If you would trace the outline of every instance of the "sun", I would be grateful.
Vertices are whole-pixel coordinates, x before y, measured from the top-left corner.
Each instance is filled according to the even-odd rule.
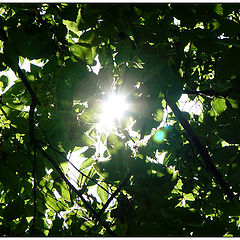
[[[100,128],[104,128],[106,130],[110,130],[114,128],[117,121],[118,123],[124,115],[125,111],[128,110],[128,106],[129,107],[127,103],[126,98],[124,95],[119,95],[114,93],[110,95],[109,95],[103,103],[101,107],[102,107],[102,112],[100,116],[99,126]]]

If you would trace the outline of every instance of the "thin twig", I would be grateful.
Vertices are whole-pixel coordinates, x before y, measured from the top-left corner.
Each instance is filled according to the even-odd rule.
[[[71,166],[83,176],[95,183],[97,185],[109,194],[111,195],[111,193],[106,189],[102,186],[96,181],[90,177],[85,174],[76,167],[69,159],[64,156],[62,152],[59,151],[53,147],[49,144],[47,144],[40,140],[37,141],[39,142],[46,145],[51,149],[58,154],[65,160],[69,163],[70,163]]]
[[[183,94],[195,95],[199,95],[207,97],[213,99],[215,97],[227,97],[227,93],[225,92],[220,92],[210,89],[201,91],[195,90],[184,89],[183,92]],[[231,91],[231,90],[232,89],[228,90]]]
[[[82,201],[86,207],[92,214],[95,220],[98,221],[99,221],[99,218],[97,213],[92,207],[85,199],[81,190],[77,190],[70,182],[60,168],[56,162],[45,152],[39,144],[37,144],[37,147],[41,153],[53,166],[62,178],[73,192],[75,192],[76,195],[79,196]],[[116,235],[105,222],[101,222],[102,225],[104,226],[108,233],[112,235],[112,236],[116,236]]]

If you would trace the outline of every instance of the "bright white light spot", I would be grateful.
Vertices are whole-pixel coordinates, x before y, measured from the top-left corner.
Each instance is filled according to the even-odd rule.
[[[23,64],[22,63],[21,68],[28,72],[32,71],[30,69],[30,64],[33,64],[39,67],[43,67],[44,65],[44,63],[42,62],[40,62],[36,60],[32,60],[24,59]]]
[[[96,57],[93,59],[96,61],[96,65],[92,67],[93,72],[94,72],[97,76],[99,72],[101,67],[100,62],[97,54]]]
[[[188,95],[186,94],[182,94],[181,98],[178,101],[180,110],[183,111],[185,111],[191,114],[192,113],[196,115],[200,115],[202,112],[202,108],[203,108],[202,104],[199,103],[201,102],[194,100],[196,101],[192,101],[188,99]]]
[[[123,116],[125,111],[128,109],[128,105],[124,96],[112,94],[108,98],[103,104],[102,107],[102,113],[100,117],[99,128],[104,128],[107,130],[114,128],[115,124],[116,121],[120,121]]]
[[[178,19],[174,17],[173,20],[174,25],[175,25],[179,26],[180,24],[180,20],[178,20]]]

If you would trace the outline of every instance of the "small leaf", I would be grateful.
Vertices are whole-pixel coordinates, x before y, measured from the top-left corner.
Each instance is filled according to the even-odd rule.
[[[188,209],[184,208],[178,208],[180,207],[176,208],[176,212],[178,216],[182,221],[184,223],[191,226],[201,226],[201,223],[202,225],[204,219],[203,218],[200,214],[195,211],[192,211]]]
[[[108,149],[111,153],[115,153],[116,152],[124,146],[122,141],[121,138],[116,135],[111,133],[111,135],[110,133],[107,139],[107,145]]]
[[[109,194],[108,193],[108,192],[101,188],[102,187],[97,186],[97,193],[104,205],[106,202],[107,202]],[[105,182],[101,182],[100,185],[106,189],[107,190],[108,190],[108,186]]]
[[[10,30],[8,34],[9,35],[9,39],[11,40],[21,56],[25,56],[25,52],[27,51],[29,39],[28,36],[25,31],[22,27],[18,27]]]
[[[12,123],[17,126],[18,132],[21,133],[25,133],[25,134],[29,132],[29,127],[28,120],[22,117],[17,117],[14,119],[12,119]]]
[[[156,112],[155,120],[159,122],[162,122],[163,118],[163,113],[162,109],[157,109]]]
[[[3,90],[8,86],[9,82],[9,80],[7,76],[3,75],[0,77],[0,81],[2,84],[2,90]]]
[[[43,69],[43,73],[51,73],[55,71],[58,65],[58,61],[56,56],[54,56],[44,65]]]
[[[6,187],[15,188],[16,186],[16,182],[18,182],[18,178],[15,172],[14,172],[8,168],[3,165],[1,165],[0,172],[0,180],[5,186]]]
[[[216,113],[220,115],[221,113],[227,109],[226,103],[225,99],[218,98],[214,98],[216,99],[212,100],[211,105],[212,103],[212,106],[216,112]]]
[[[217,149],[213,151],[213,161],[218,164],[225,164],[223,165],[229,164],[231,163],[233,158],[237,155],[238,149],[236,146],[225,146],[227,147],[217,148]]]
[[[2,71],[6,70],[7,67],[5,63],[4,64],[5,60],[4,62],[5,58],[4,54],[0,53],[0,71]]]
[[[4,43],[4,58],[5,58],[4,62],[11,68],[12,68],[13,71],[17,71],[18,65],[18,56],[14,47],[11,43],[7,41],[7,42]]]
[[[55,181],[56,185],[56,188],[59,193],[62,197],[64,200],[65,198],[65,200],[70,202],[71,200],[71,198],[68,187],[64,181],[59,182]]]
[[[58,206],[57,201],[54,197],[54,196],[49,195],[45,195],[45,203],[46,207],[50,206],[54,211],[58,212],[60,210]]]
[[[94,148],[90,148],[90,147],[82,154],[80,154],[88,158],[92,157],[96,151],[96,149]]]
[[[24,210],[24,205],[23,200],[22,200],[18,198],[13,201],[14,202],[9,203],[5,210],[3,214],[4,214],[4,219],[10,221],[14,219],[19,218],[24,215],[25,211]]]
[[[81,60],[86,62],[87,64],[92,65],[94,62],[94,58],[95,56],[92,50],[89,45],[83,44],[75,44],[70,46],[70,50],[73,54],[75,56]]]
[[[68,29],[72,31],[79,36],[80,36],[80,32],[76,23],[72,21],[66,20],[63,19],[63,24],[67,26]]]
[[[227,53],[221,58],[217,64],[216,73],[216,78],[219,83],[222,83],[233,76],[237,76],[240,72],[239,63],[239,59],[240,49],[232,47],[233,48],[229,49]]]
[[[87,159],[81,164],[80,169],[81,170],[83,170],[90,166],[97,161],[91,158],[89,158]]]
[[[118,55],[117,53],[116,58],[116,62],[117,64],[121,64],[129,60],[130,54],[131,56],[132,47],[131,42],[127,39],[125,40],[124,40],[118,43],[117,48]]]
[[[227,142],[233,144],[235,144],[240,143],[240,124],[234,123],[235,124],[230,124],[232,125],[225,126],[219,130],[219,136]]]

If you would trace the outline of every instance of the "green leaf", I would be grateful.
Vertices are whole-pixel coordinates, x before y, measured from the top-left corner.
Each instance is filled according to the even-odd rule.
[[[230,172],[228,178],[230,183],[234,186],[234,185],[237,186],[238,190],[239,189],[239,185],[240,181],[239,177],[240,171],[240,167],[239,163],[237,166],[236,163],[235,163],[233,164],[232,165],[232,166],[229,172]]]
[[[108,138],[107,139],[107,144],[108,148],[111,153],[115,153],[116,152],[123,147],[123,143],[121,138],[114,134],[109,134]]]
[[[43,57],[47,58],[47,57],[51,56],[54,52],[54,45],[50,33],[45,31],[41,28],[35,27],[34,28],[33,34],[28,35],[22,27],[16,27],[18,28],[14,28],[9,31],[9,38],[11,42],[15,48],[16,53],[19,53],[20,56],[26,57],[30,59],[37,59]]]
[[[15,189],[16,187],[16,183],[18,180],[18,178],[15,172],[12,171],[12,170],[8,168],[3,165],[1,165],[0,172],[0,180],[6,187],[7,188]]]
[[[59,193],[63,199],[69,202],[71,201],[71,198],[70,193],[68,187],[64,181],[55,181],[56,187]]]
[[[216,75],[217,82],[220,84],[231,78],[240,74],[239,59],[240,49],[232,47],[226,53],[219,61],[217,64]]]
[[[78,26],[75,22],[67,20],[64,20],[63,18],[63,24],[66,25],[68,29],[72,31],[78,36],[80,36],[80,32],[78,28]]]
[[[231,203],[225,203],[223,209],[224,214],[227,216],[238,216],[239,218],[240,214],[240,209],[239,204],[240,202],[238,201],[239,202],[234,203],[236,202],[229,204]]]
[[[126,168],[123,166],[122,161],[121,154],[119,157],[117,156],[113,159],[101,162],[94,164],[94,167],[99,175],[107,179],[105,180],[111,182],[122,180],[125,175],[126,171]]]
[[[182,79],[175,73],[170,63],[166,61],[159,62],[159,66],[154,66],[157,67],[157,72],[153,77],[153,79],[154,83],[158,84],[158,86],[154,86],[159,88],[160,92],[158,93],[163,93],[166,97],[172,101],[176,102],[181,96],[182,95],[183,83]]]
[[[62,9],[61,14],[61,15],[63,19],[67,19],[74,22],[76,20],[78,13],[79,9],[77,5],[73,4],[67,4],[63,6],[62,5],[61,11]]]
[[[84,122],[89,123],[94,123],[98,122],[99,118],[99,111],[101,110],[94,107],[92,107],[87,109],[82,113],[84,114],[81,114],[81,118]]]
[[[232,20],[226,19],[221,19],[219,20],[220,26],[219,24],[219,29],[225,33],[226,35],[231,36],[239,33],[240,29],[240,28],[239,24]]]
[[[11,221],[17,218],[21,218],[24,214],[25,213],[24,208],[24,203],[22,199],[18,198],[16,198],[13,202],[9,203],[7,207],[5,209],[3,214],[6,221]]]
[[[54,220],[53,223],[52,227],[49,232],[49,236],[61,236],[63,235],[63,231],[62,227],[63,225],[64,219],[57,216]]]
[[[18,27],[10,30],[8,34],[9,36],[9,38],[14,45],[21,56],[25,56],[25,52],[27,51],[29,40],[29,38],[25,31],[22,27]],[[16,40],[17,38],[17,42]]]
[[[2,91],[8,86],[9,82],[9,80],[7,76],[3,75],[0,77],[0,81],[2,84],[2,85],[1,89],[2,87]]]
[[[0,53],[0,71],[5,71],[7,67],[5,63],[5,58],[4,54]]]
[[[157,109],[155,119],[157,120],[155,121],[162,122],[163,118],[163,113],[162,109]]]
[[[28,119],[26,119],[22,117],[16,117],[16,118],[12,120],[12,123],[16,125],[17,128],[19,133],[25,133],[25,134],[29,132],[29,126]]]
[[[96,162],[96,160],[92,158],[89,158],[85,160],[84,161],[81,165],[80,168],[80,170],[83,170],[87,168],[92,165],[92,164]]]
[[[233,161],[232,160],[236,155],[238,151],[237,147],[233,146],[228,146],[220,148],[219,148],[213,151],[213,161],[218,164],[225,164],[223,165],[229,164]]]
[[[216,112],[216,113],[220,115],[221,113],[227,109],[227,107],[225,99],[218,98],[214,98],[216,99],[212,100],[211,105],[212,103],[212,106]]]
[[[217,218],[213,218],[212,220],[208,219],[205,220],[205,222],[201,228],[197,228],[194,232],[193,236],[200,236],[217,237],[215,236],[221,237],[227,232],[226,227],[226,222],[222,220]]]
[[[39,34],[38,34],[31,36],[30,35],[28,50],[25,54],[25,57],[29,58],[31,60],[33,59],[46,58],[44,59],[49,58],[55,53],[55,48],[53,40],[51,39],[51,35],[44,36],[44,31],[40,31],[39,29]]]
[[[127,40],[120,41],[117,46],[117,50],[118,54],[116,56],[116,62],[117,64],[121,64],[128,61],[130,56],[131,56],[132,47],[131,43],[129,39],[125,39]]]
[[[240,143],[240,124],[234,123],[233,124],[225,126],[219,130],[219,136],[227,142],[231,144],[235,144]]]
[[[80,37],[80,42],[86,43],[92,45],[90,46],[95,46],[101,43],[101,37],[97,35],[96,31],[90,31],[92,30],[88,31],[87,31],[83,33]]]
[[[44,65],[43,69],[43,73],[51,73],[55,71],[58,65],[58,60],[56,56],[54,56]]]
[[[195,11],[194,7],[192,5],[180,4],[172,4],[173,11],[176,18],[180,20],[183,26],[191,27],[195,26],[195,25],[197,21],[195,14],[196,14]]]
[[[70,52],[79,59],[85,62],[90,65],[94,65],[94,60],[95,54],[91,47],[92,46],[90,46],[86,44],[73,44],[75,45],[71,45],[69,49],[70,49]]]
[[[104,205],[106,202],[107,202],[109,194],[105,190],[98,186],[97,187],[97,193],[101,200]],[[106,189],[107,190],[108,190],[108,186],[105,182],[101,182],[100,185]]]
[[[22,174],[30,173],[32,170],[32,166],[30,158],[29,160],[30,156],[29,155],[23,152],[14,152],[8,155],[9,163],[9,167],[13,169],[14,169]]]
[[[4,58],[5,58],[4,62],[11,68],[12,68],[13,71],[17,71],[18,65],[18,56],[14,47],[9,41],[8,41],[4,43]]]
[[[194,210],[192,211],[185,208],[181,208],[179,207],[177,208],[176,209],[177,217],[179,217],[183,223],[192,226],[196,226],[200,227],[203,223],[204,218],[198,213]]]
[[[55,211],[58,212],[60,209],[58,205],[57,200],[56,201],[55,196],[47,195],[45,195],[45,203],[46,207],[49,207]]]

